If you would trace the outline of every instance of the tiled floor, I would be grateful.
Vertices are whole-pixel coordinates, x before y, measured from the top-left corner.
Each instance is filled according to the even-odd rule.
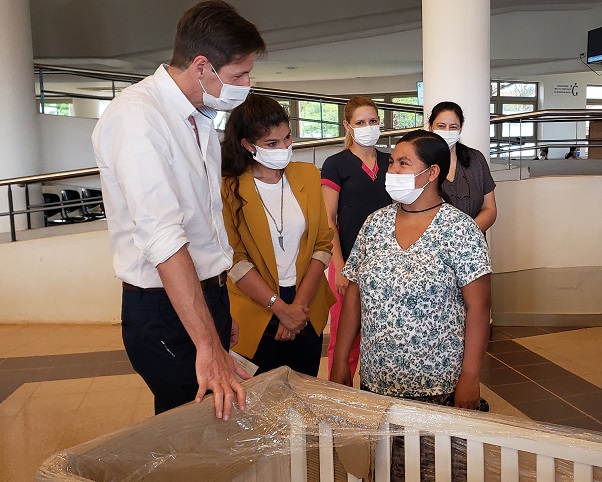
[[[138,375],[134,374],[122,346],[119,326],[0,325],[0,481],[32,481],[38,466],[52,453],[138,422],[153,415],[152,396]],[[524,327],[494,327],[482,374],[482,394],[489,402],[492,412],[515,416],[602,432],[602,328],[575,329]],[[323,362],[319,377],[325,377],[326,367]]]

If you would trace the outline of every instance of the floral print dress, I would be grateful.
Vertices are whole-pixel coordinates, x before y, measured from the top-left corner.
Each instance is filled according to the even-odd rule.
[[[400,248],[395,236],[397,203],[377,211],[368,217],[358,236],[342,275],[359,285],[361,302],[360,378],[363,387],[379,394],[400,397],[420,397],[453,393],[460,374],[463,356],[466,309],[460,288],[492,271],[485,238],[472,218],[448,204],[443,204],[431,223],[419,239],[407,249]]]

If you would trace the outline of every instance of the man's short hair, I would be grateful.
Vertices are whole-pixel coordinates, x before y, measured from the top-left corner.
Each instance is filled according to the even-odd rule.
[[[216,71],[225,65],[253,53],[263,53],[266,49],[266,45],[254,24],[241,17],[232,6],[222,0],[208,0],[199,2],[185,12],[178,23],[171,66],[184,70],[189,66],[195,57],[202,55],[208,58]]]

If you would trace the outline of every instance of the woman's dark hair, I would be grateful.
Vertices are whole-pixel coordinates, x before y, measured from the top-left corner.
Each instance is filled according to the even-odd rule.
[[[568,153],[565,155],[565,159],[572,158],[576,158],[577,156],[576,154],[577,146],[570,146],[569,149]]]
[[[250,93],[246,100],[239,106],[232,110],[226,124],[223,141],[221,145],[222,159],[222,174],[228,187],[232,191],[239,202],[236,211],[237,217],[242,204],[238,191],[239,185],[238,177],[256,162],[249,151],[244,148],[241,143],[242,139],[246,139],[250,142],[254,143],[274,128],[284,122],[289,123],[289,116],[283,107],[275,100],[266,96]]]
[[[266,49],[265,43],[254,24],[241,17],[232,6],[222,0],[208,0],[197,3],[184,13],[178,23],[171,66],[183,70],[189,66],[195,57],[202,54],[209,60],[216,71],[225,65],[253,53],[263,53]]]
[[[406,134],[398,141],[396,145],[403,142],[408,142],[413,145],[416,155],[420,161],[429,166],[438,165],[440,169],[438,180],[438,186],[440,190],[449,172],[450,166],[450,150],[445,140],[437,134],[426,130],[419,129]]]
[[[433,123],[440,114],[447,111],[453,112],[459,118],[461,128],[464,124],[465,120],[462,108],[457,103],[449,101],[443,101],[434,106],[429,116],[429,124],[433,129]],[[459,142],[456,145],[456,156],[461,165],[468,168],[470,164],[470,160],[467,146]]]

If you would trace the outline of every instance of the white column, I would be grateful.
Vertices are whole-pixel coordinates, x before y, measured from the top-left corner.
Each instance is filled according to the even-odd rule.
[[[0,179],[4,179],[28,175],[39,174],[41,167],[41,153],[37,120],[33,66],[33,54],[29,0],[0,0],[0,66],[0,140]],[[25,207],[25,196],[23,188],[13,187],[14,204],[16,209]],[[8,211],[7,188],[0,188],[0,212]],[[9,230],[8,216],[0,218],[0,232],[5,232]],[[18,230],[26,227],[26,216],[18,216],[15,221]],[[39,189],[32,203],[40,200]]]
[[[453,101],[460,105],[464,111],[465,121],[461,138],[463,143],[479,150],[489,159],[489,124],[490,88],[490,0],[422,0],[423,63],[424,103],[425,122],[433,106],[442,101]]]

